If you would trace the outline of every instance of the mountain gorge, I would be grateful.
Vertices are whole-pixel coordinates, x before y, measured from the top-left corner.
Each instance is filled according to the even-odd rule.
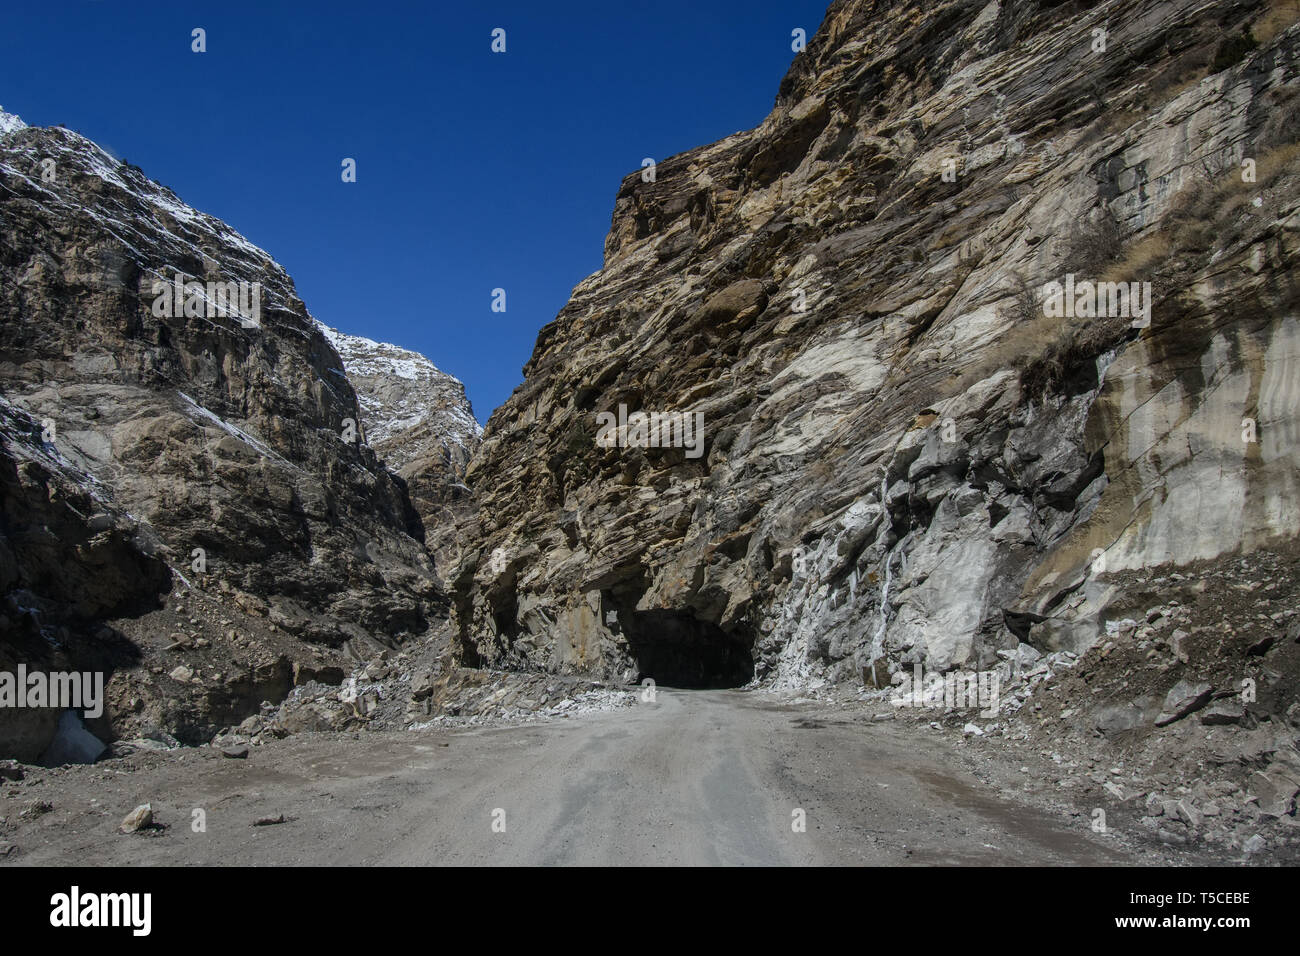
[[[480,429],[461,383],[415,352],[323,326],[270,255],[80,135],[0,115],[0,665],[106,672],[108,707],[87,725],[104,742],[259,745],[296,732],[407,728],[631,706],[638,684],[792,692],[859,708],[863,724],[900,718],[973,747],[1006,745],[1022,770],[1041,756],[1051,787],[1111,800],[1165,844],[1207,835],[1246,853],[1260,817],[1294,821],[1300,786],[1300,283],[1300,7],[1290,0],[834,0],[758,126],[639,169],[618,183],[602,266],[539,333],[520,386]],[[889,695],[923,676],[995,675],[1003,699],[976,718]],[[56,732],[57,712],[0,713],[0,755],[38,761]]]

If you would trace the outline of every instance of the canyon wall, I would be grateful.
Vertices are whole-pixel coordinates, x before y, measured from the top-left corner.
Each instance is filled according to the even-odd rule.
[[[1209,0],[1083,4],[838,0],[781,83],[774,110],[757,128],[658,162],[653,178],[636,171],[619,187],[602,269],[579,284],[558,317],[540,332],[522,387],[492,415],[467,477],[476,509],[461,537],[482,542],[450,571],[458,653],[465,662],[696,685],[802,684],[831,677],[887,683],[889,673],[918,660],[938,669],[984,666],[1021,644],[1079,652],[1097,639],[1130,571],[1220,558],[1289,541],[1297,534],[1296,343],[1300,31],[1287,4]],[[631,439],[599,442],[598,415],[626,411],[703,414],[703,454]],[[1049,284],[1119,282],[1136,297],[1056,309]]]

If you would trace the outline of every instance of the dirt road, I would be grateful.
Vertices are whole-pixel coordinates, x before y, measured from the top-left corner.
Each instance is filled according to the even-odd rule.
[[[330,865],[531,864],[1110,864],[1139,861],[1110,837],[1091,833],[1086,823],[1031,808],[962,772],[947,743],[926,745],[891,724],[841,720],[833,709],[738,691],[661,691],[653,704],[517,727],[335,736],[305,735],[254,749],[247,760],[229,759],[210,749],[144,755],[58,771],[32,771],[38,782],[4,786],[0,808],[19,851],[0,864],[326,864]],[[149,801],[164,829],[133,835],[117,834],[117,824],[133,807]],[[254,820],[284,814],[286,823],[254,827]],[[201,809],[207,832],[195,832],[196,809]],[[30,809],[41,800],[52,810]]]

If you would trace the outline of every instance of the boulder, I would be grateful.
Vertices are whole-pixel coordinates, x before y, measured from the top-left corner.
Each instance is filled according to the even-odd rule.
[[[1208,683],[1179,680],[1168,693],[1165,699],[1161,713],[1155,719],[1155,726],[1163,727],[1173,723],[1204,707],[1214,695],[1214,688]]]
[[[153,813],[151,804],[144,804],[137,807],[123,819],[118,828],[120,833],[135,833],[153,827],[154,823]]]

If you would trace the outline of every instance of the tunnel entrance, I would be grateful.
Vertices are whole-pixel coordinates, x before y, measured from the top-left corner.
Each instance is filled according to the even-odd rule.
[[[734,688],[747,684],[753,677],[752,638],[727,633],[714,624],[699,620],[686,613],[670,610],[633,612],[627,631],[629,650],[637,666],[637,682],[649,677],[659,686],[688,689]]]

